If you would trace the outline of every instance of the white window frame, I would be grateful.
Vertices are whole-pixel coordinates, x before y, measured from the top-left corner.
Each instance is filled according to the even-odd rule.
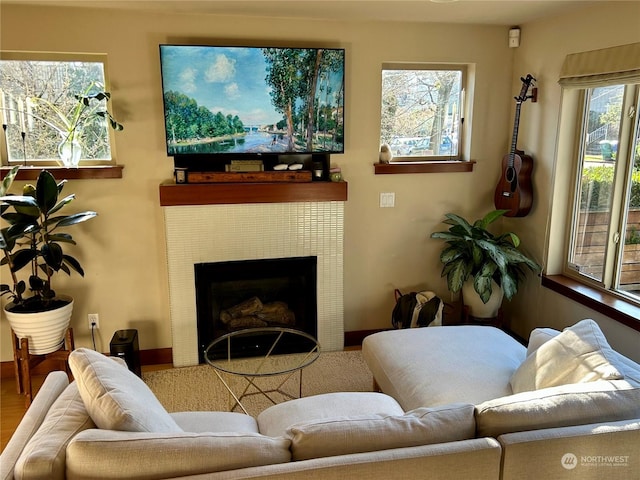
[[[606,291],[631,303],[640,306],[640,298],[636,295],[630,295],[619,288],[619,281],[622,264],[622,250],[624,246],[624,233],[621,226],[626,225],[628,191],[631,187],[634,158],[632,150],[637,133],[637,116],[640,94],[640,85],[621,83],[626,85],[622,109],[616,172],[614,177],[611,210],[611,217],[608,227],[602,279],[596,279],[577,270],[570,260],[573,239],[577,232],[576,219],[580,212],[580,184],[582,164],[585,117],[587,113],[588,89],[582,89],[568,93],[562,101],[573,105],[573,112],[568,112],[569,119],[565,119],[565,123],[572,123],[575,128],[573,136],[574,150],[572,156],[572,189],[569,194],[569,205],[565,235],[562,274],[591,287]],[[605,85],[611,85],[610,81]]]
[[[396,70],[457,71],[461,72],[461,91],[459,101],[461,107],[457,115],[458,138],[457,143],[457,151],[456,155],[436,155],[420,156],[416,155],[406,156],[394,154],[394,158],[392,163],[397,164],[407,163],[408,164],[438,162],[459,162],[465,158],[467,131],[470,121],[470,111],[467,107],[469,100],[469,65],[465,64],[421,63],[402,63],[395,62],[391,63],[383,63],[381,69],[381,81],[382,79],[382,71],[387,70]],[[380,125],[380,136],[382,139],[382,125]]]
[[[102,63],[104,76],[104,88],[106,92],[111,92],[108,70],[107,54],[85,53],[39,52],[15,51],[0,51],[0,59],[5,60],[42,61],[79,62],[91,62]],[[0,130],[0,165],[5,166],[24,165],[37,167],[54,166],[60,166],[59,159],[55,158],[47,159],[14,159],[10,161],[8,156],[6,133]],[[96,166],[116,166],[116,149],[113,129],[107,127],[106,132],[108,137],[111,159],[92,159],[80,158],[79,167]],[[107,111],[113,115],[111,107],[111,102],[107,102],[106,107]]]
[[[584,102],[583,90],[594,87],[618,84],[629,84],[640,85],[640,42],[567,55],[561,69],[558,82],[562,86],[561,93],[552,190],[548,213],[547,231],[545,245],[545,265],[541,285],[551,290],[633,329],[640,330],[640,305],[627,297],[605,287],[604,283],[592,282],[567,268],[568,246],[576,186],[577,162],[582,161],[576,154],[582,119],[578,116]],[[618,148],[619,155],[624,156]]]

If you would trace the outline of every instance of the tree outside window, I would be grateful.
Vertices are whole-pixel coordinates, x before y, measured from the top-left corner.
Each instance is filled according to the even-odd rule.
[[[463,67],[446,66],[441,68],[432,66],[400,65],[383,65],[382,78],[381,132],[380,139],[381,144],[388,144],[394,157],[400,157],[404,160],[447,159],[458,159],[461,131],[464,120],[464,91],[465,71]]]
[[[19,164],[45,165],[59,163],[64,148],[75,148],[83,163],[108,164],[112,162],[112,147],[108,128],[110,116],[106,108],[104,59],[86,56],[60,54],[60,59],[55,59],[56,54],[31,54],[20,52],[2,52],[0,59],[0,118],[3,130],[3,164]],[[72,139],[75,146],[69,147]]]

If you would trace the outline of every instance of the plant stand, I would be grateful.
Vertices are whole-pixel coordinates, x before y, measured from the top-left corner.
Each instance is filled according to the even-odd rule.
[[[470,315],[468,306],[463,306],[461,323],[464,325],[474,324],[472,325],[485,325],[494,326],[501,329],[508,328],[508,325],[504,322],[503,312],[502,308],[499,309],[496,317],[488,318],[477,318],[471,315]]]
[[[34,355],[29,353],[28,338],[19,339],[12,329],[14,357],[14,366],[16,381],[17,393],[21,395],[25,395],[25,406],[28,407],[33,399],[31,379],[31,370],[41,363],[46,360],[51,360],[58,363],[59,369],[66,372],[71,382],[72,380],[72,374],[68,365],[68,359],[69,355],[74,348],[73,332],[72,328],[68,328],[65,334],[65,338],[64,343],[59,350],[43,355]]]

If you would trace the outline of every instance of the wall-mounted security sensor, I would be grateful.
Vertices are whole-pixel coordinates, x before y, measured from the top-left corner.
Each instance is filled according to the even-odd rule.
[[[518,27],[512,27],[509,31],[509,36],[508,43],[510,48],[515,48],[519,47],[520,43],[520,28]]]

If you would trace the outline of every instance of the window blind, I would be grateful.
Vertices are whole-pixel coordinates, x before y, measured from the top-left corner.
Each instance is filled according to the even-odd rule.
[[[640,83],[640,43],[629,44],[567,55],[561,70],[559,82],[562,87],[569,88],[589,88],[611,84],[630,83]]]

